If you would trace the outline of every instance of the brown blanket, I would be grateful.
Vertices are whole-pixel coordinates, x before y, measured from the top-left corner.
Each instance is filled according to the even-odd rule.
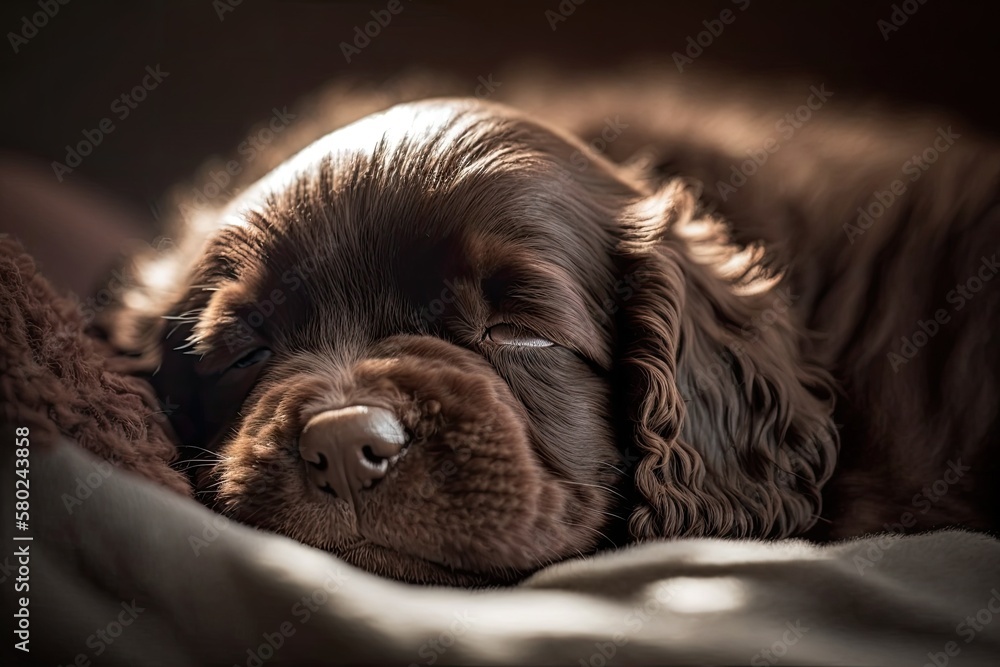
[[[33,443],[44,447],[62,434],[102,459],[188,496],[192,491],[185,477],[168,466],[177,452],[164,430],[168,423],[151,388],[142,380],[111,371],[103,343],[85,333],[83,316],[72,300],[57,294],[16,239],[0,238],[0,366],[0,423],[30,427]]]

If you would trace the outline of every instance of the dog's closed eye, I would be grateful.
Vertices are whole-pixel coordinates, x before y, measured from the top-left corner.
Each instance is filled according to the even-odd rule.
[[[549,347],[555,344],[551,341],[530,330],[508,323],[501,323],[489,327],[484,334],[484,340],[499,345],[523,347]]]
[[[203,394],[205,419],[214,424],[224,424],[229,422],[239,407],[253,388],[261,372],[273,353],[267,348],[257,348],[240,357],[220,373],[212,388]]]
[[[271,352],[266,348],[258,348],[240,358],[231,365],[228,370],[234,370],[245,369],[263,362],[270,358]]]

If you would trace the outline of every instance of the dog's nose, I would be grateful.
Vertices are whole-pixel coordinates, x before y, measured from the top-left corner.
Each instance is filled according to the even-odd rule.
[[[301,432],[299,439],[300,456],[306,461],[309,478],[321,489],[333,491],[337,496],[355,505],[360,490],[371,486],[386,475],[390,466],[396,462],[407,443],[407,434],[393,413],[383,408],[367,406],[352,406],[321,413],[310,419]]]

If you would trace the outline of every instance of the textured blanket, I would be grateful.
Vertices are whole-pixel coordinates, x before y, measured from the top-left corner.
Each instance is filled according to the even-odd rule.
[[[0,237],[0,408],[0,418],[5,423],[32,427],[39,446],[43,447],[61,433],[76,441],[80,446],[120,468],[130,470],[187,496],[192,492],[185,477],[168,467],[177,452],[163,430],[166,420],[149,385],[139,379],[109,371],[109,360],[102,352],[101,342],[86,334],[83,314],[71,299],[58,295],[17,241]]]

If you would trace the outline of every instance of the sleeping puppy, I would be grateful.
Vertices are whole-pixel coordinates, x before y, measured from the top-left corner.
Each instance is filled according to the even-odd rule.
[[[841,289],[822,253],[800,256],[813,283],[796,266],[778,265],[766,232],[736,234],[699,203],[699,189],[684,179],[652,177],[591,154],[584,170],[573,163],[585,146],[575,138],[507,107],[473,100],[441,99],[397,106],[326,135],[275,169],[220,210],[191,221],[178,251],[147,266],[127,304],[138,338],[156,339],[154,384],[166,404],[177,405],[172,421],[206,503],[235,520],[289,536],[379,574],[407,581],[472,585],[512,582],[549,563],[633,541],[682,536],[780,537],[809,534],[823,514],[823,488],[833,475],[840,445],[834,405],[850,350],[833,359],[828,351],[843,343],[807,333],[818,298]],[[864,518],[844,509],[825,533],[836,538],[878,528],[907,508],[885,480],[864,488],[863,505],[885,510]],[[947,507],[927,521],[991,525],[979,491],[965,477]],[[911,467],[892,472],[921,481],[923,470],[976,443],[917,440],[909,442]],[[885,420],[901,405],[915,431],[926,416],[910,396],[881,394]],[[852,407],[848,426],[850,454],[880,446]],[[840,235],[841,220],[803,224],[797,238]],[[996,366],[963,366],[992,382],[984,391],[996,396]],[[996,402],[987,424],[968,438],[995,438]],[[890,279],[904,283],[906,271],[897,268]]]

